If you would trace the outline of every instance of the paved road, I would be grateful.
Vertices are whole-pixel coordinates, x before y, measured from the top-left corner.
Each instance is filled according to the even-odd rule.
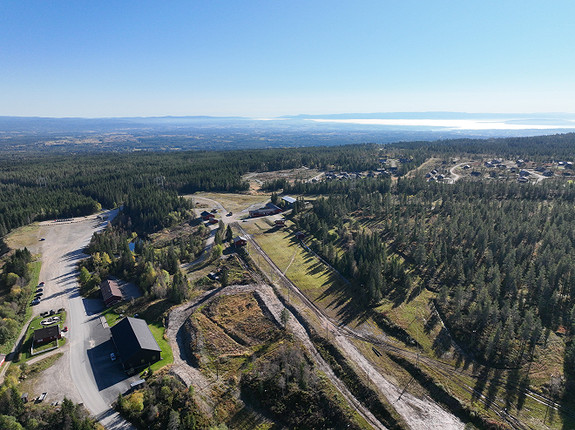
[[[63,361],[49,369],[38,382],[39,387],[49,384],[49,388],[43,388],[53,400],[60,400],[64,396],[82,404],[108,429],[130,429],[134,428],[110,408],[118,393],[126,391],[131,381],[120,369],[118,362],[111,362],[108,354],[114,350],[109,330],[102,325],[98,313],[102,307],[101,300],[87,300],[80,296],[76,279],[78,262],[87,256],[81,251],[87,246],[94,232],[101,230],[108,224],[92,216],[73,220],[68,223],[43,222],[40,226],[41,236],[46,239],[40,243],[38,251],[42,253],[42,268],[40,274],[40,280],[45,282],[44,299],[34,309],[34,315],[46,310],[63,308],[67,309],[68,340]],[[108,217],[113,218],[118,211],[111,211]]]

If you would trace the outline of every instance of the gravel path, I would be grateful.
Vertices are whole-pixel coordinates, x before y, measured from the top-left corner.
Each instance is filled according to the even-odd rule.
[[[337,325],[300,291],[281,271],[250,236],[247,237],[253,245],[252,250],[258,253],[265,259],[275,272],[276,277],[301,300],[302,306],[311,310],[320,321],[319,325],[325,330],[329,330],[330,334],[347,358],[358,366],[369,378],[373,386],[388,399],[412,430],[431,430],[435,429],[456,430],[463,429],[464,425],[460,420],[427,397],[417,398],[408,392],[404,392],[378,371],[353,344],[348,336],[351,330],[344,326]]]

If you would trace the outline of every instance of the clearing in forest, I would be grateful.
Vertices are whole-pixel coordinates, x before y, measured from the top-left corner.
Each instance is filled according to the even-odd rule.
[[[197,194],[184,196],[190,198],[201,197],[219,202],[227,211],[239,212],[248,208],[253,205],[262,204],[269,200],[269,195],[255,195],[247,194],[225,193],[195,193]]]
[[[282,272],[311,300],[332,318],[346,324],[369,326],[371,331],[375,331],[381,334],[369,318],[369,312],[361,311],[351,298],[354,294],[353,287],[335,272],[320,261],[314,253],[304,248],[291,231],[283,230],[278,230],[262,220],[251,223],[246,223],[241,226],[252,235],[254,239]]]

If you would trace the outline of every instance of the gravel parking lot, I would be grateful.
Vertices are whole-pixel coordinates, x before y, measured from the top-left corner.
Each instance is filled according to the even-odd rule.
[[[42,373],[34,382],[29,396],[33,397],[47,391],[47,402],[61,401],[65,397],[79,403],[83,403],[92,414],[96,416],[105,427],[111,429],[132,429],[130,425],[110,409],[110,405],[120,392],[126,391],[131,382],[116,364],[110,361],[109,355],[114,349],[110,337],[109,329],[102,325],[98,314],[102,307],[102,301],[84,299],[79,294],[76,278],[76,269],[78,262],[87,256],[81,252],[88,244],[94,232],[104,227],[108,223],[100,221],[95,215],[66,222],[47,221],[39,224],[38,236],[42,238],[30,251],[42,254],[42,266],[39,280],[44,282],[44,294],[40,303],[33,307],[34,316],[46,311],[64,308],[67,312],[66,324],[69,328],[66,345],[60,351],[65,353],[52,367]],[[114,210],[109,217],[116,215]]]

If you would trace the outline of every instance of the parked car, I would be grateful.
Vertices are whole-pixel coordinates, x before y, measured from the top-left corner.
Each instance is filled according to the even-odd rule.
[[[110,353],[110,357],[111,361],[115,361],[117,357],[116,357],[115,353],[111,352],[113,353]]]
[[[65,326],[62,331],[65,332],[69,331],[68,330],[68,327],[66,326]]]
[[[45,241],[45,238],[41,238],[40,241]]]
[[[36,293],[38,293],[43,292],[43,288],[37,288]]]
[[[227,216],[231,216],[234,214],[230,211],[227,215]]]
[[[40,282],[38,286],[40,287],[44,287],[45,283],[46,282]]]
[[[32,306],[39,304],[41,299],[38,297],[36,297],[31,303]]]
[[[43,296],[43,292],[36,292],[35,297],[38,298],[42,296]]]

